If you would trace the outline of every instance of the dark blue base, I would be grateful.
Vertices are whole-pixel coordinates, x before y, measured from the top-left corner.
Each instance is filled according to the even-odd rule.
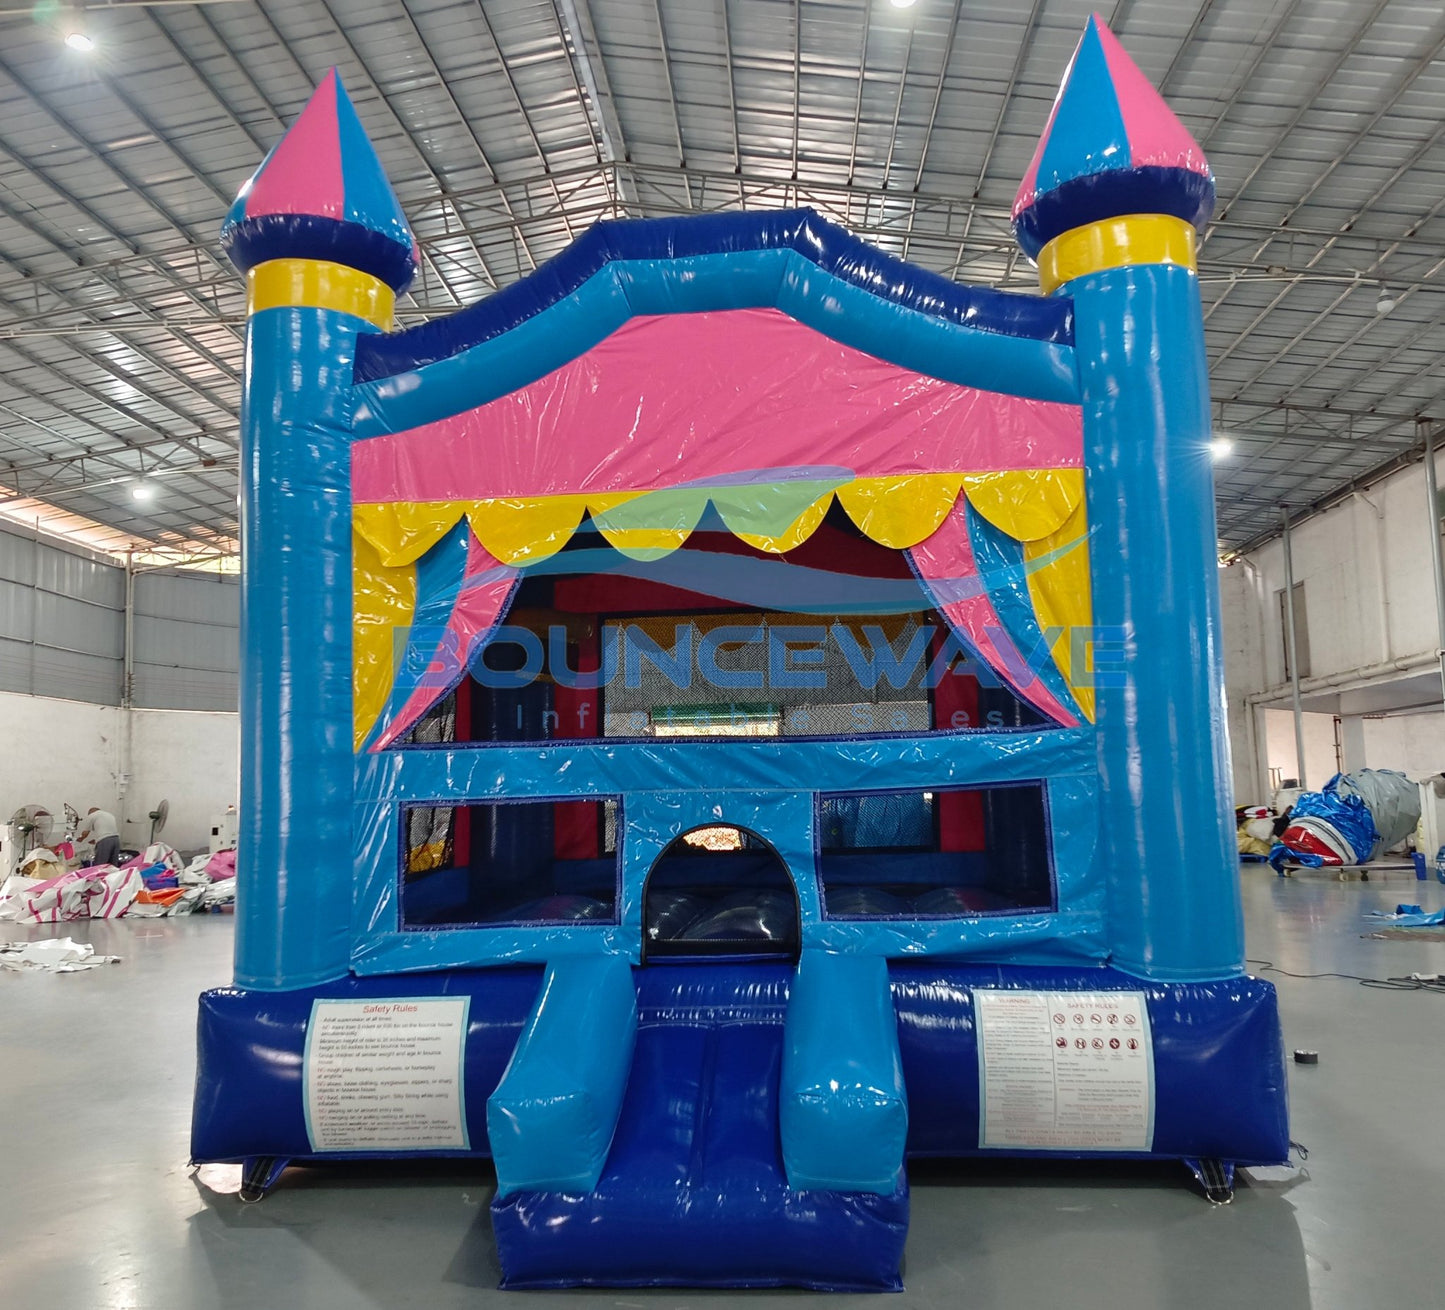
[[[908,1149],[910,1157],[997,1155],[977,1148],[979,1106],[972,988],[1138,990],[1145,993],[1154,1041],[1156,1093],[1154,1149],[1138,1158],[1219,1159],[1244,1164],[1283,1164],[1289,1150],[1284,1053],[1273,986],[1251,978],[1189,984],[1151,984],[1110,969],[995,967],[933,961],[890,965],[910,1118]],[[311,1152],[303,1112],[302,1067],[306,1023],[315,997],[471,996],[465,1066],[466,1111],[473,1156],[487,1157],[485,1103],[504,1070],[540,983],[540,967],[513,968],[345,979],[313,988],[281,992],[211,991],[201,997],[192,1156],[199,1161],[238,1161],[266,1155],[297,1160],[343,1158]],[[785,963],[653,965],[637,971],[641,1018],[701,1004],[768,1008],[771,1022],[781,1025],[793,969]]]
[[[908,1193],[905,1179],[892,1195],[791,1190],[784,1174],[778,1128],[782,1027],[767,987],[760,995],[713,1007],[693,1003],[670,1014],[644,1010],[627,1093],[606,1168],[593,1192],[582,1194],[519,1192],[493,1202],[492,1217],[505,1288],[686,1286],[744,1288],[791,1286],[823,1291],[900,1291],[899,1271],[908,1227]]]

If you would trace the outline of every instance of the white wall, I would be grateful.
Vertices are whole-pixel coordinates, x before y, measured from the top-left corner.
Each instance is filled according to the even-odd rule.
[[[0,824],[22,805],[41,804],[59,818],[67,801],[83,814],[92,804],[108,809],[116,804],[120,759],[117,712],[113,707],[0,692]]]
[[[39,803],[60,816],[67,801],[83,815],[92,805],[112,810],[122,825],[122,845],[139,847],[149,834],[148,812],[163,798],[170,800],[170,815],[164,838],[181,850],[205,847],[213,815],[238,799],[238,730],[236,714],[159,710],[130,711],[129,765],[127,769],[126,712],[116,707],[0,692],[0,823],[22,804]]]
[[[1431,711],[1394,715],[1378,718],[1364,717],[1363,722],[1366,760],[1373,767],[1395,768],[1418,780],[1445,771],[1445,720],[1438,711]]]
[[[133,842],[128,836],[126,844],[139,846],[149,831],[148,812],[163,798],[169,800],[169,816],[163,839],[182,850],[207,846],[212,817],[228,805],[237,805],[239,768],[238,716],[234,713],[169,710],[135,710],[132,731],[132,777],[126,804],[126,818],[135,822]]]
[[[1445,769],[1445,714],[1440,707],[1417,708],[1422,701],[1439,700],[1439,689],[1428,675],[1433,668],[1438,634],[1430,550],[1438,548],[1427,505],[1423,464],[1417,463],[1297,526],[1291,534],[1294,580],[1304,583],[1309,662],[1302,689],[1307,708],[1324,709],[1344,691],[1385,688],[1413,678],[1412,690],[1392,705],[1411,705],[1411,711],[1344,723],[1341,730],[1355,768],[1360,748],[1369,767],[1399,768],[1416,777]],[[1228,709],[1236,794],[1239,798],[1263,796],[1271,764],[1288,776],[1296,770],[1294,738],[1288,707],[1279,598],[1284,585],[1283,543],[1277,538],[1220,572]],[[1334,770],[1334,728],[1331,713],[1312,713],[1305,720],[1307,781],[1319,786]]]
[[[1335,720],[1333,715],[1306,712],[1302,717],[1305,758],[1305,780],[1310,788],[1319,789],[1339,768],[1339,758],[1335,744]],[[1258,712],[1264,723],[1265,755],[1264,763],[1266,771],[1264,781],[1267,790],[1269,769],[1278,769],[1281,781],[1299,777],[1298,758],[1292,711],[1264,709]],[[1259,804],[1267,802],[1268,796],[1261,792]],[[1241,796],[1239,803],[1245,803]]]

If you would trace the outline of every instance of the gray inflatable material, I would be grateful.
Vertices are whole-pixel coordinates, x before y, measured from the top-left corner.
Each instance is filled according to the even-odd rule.
[[[1372,854],[1377,854],[1394,846],[1415,830],[1420,818],[1419,786],[1400,771],[1364,769],[1341,777],[1337,790],[1342,795],[1356,794],[1364,801],[1370,811],[1379,839]]]

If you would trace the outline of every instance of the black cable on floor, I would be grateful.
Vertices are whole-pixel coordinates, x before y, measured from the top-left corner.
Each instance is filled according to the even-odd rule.
[[[1259,973],[1273,972],[1296,979],[1313,979],[1334,978],[1355,981],[1363,986],[1379,989],[1397,991],[1424,991],[1445,994],[1445,977],[1424,978],[1408,976],[1398,977],[1374,978],[1335,972],[1309,973],[1298,973],[1283,969],[1270,961],[1250,959],[1246,963],[1257,967]]]

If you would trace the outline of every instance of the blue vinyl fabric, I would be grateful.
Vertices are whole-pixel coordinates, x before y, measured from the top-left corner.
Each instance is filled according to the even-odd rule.
[[[540,991],[503,1078],[487,1102],[488,1139],[496,1168],[499,1198],[520,1190],[590,1191],[595,1187],[610,1148],[632,1059],[637,1027],[637,1002],[631,969],[620,957],[598,956],[567,959],[548,966]]]
[[[492,1219],[505,1288],[588,1286],[800,1287],[836,1291],[897,1290],[908,1221],[908,1188],[900,1172],[886,1194],[790,1188],[779,1148],[779,1094],[790,971],[787,965],[648,968],[640,972],[640,1026],[632,1073],[611,1156],[594,1192],[518,1192],[493,1202]]]
[[[1207,371],[1197,277],[1180,265],[1143,265],[1112,269],[1073,280],[1063,288],[1074,300],[1081,379],[1094,624],[1122,636],[1122,649],[1095,671],[1096,725],[1101,812],[1099,857],[1109,885],[1111,959],[1119,968],[1144,977],[1175,980],[1223,978],[1243,973],[1244,948],[1225,708]]]
[[[986,581],[989,597],[1004,628],[1033,673],[1054,697],[1080,721],[1084,720],[1078,704],[1050,654],[1054,646],[1061,638],[1057,631],[1046,634],[1040,628],[1028,588],[1028,570],[1021,543],[993,526],[965,500],[965,511],[970,543],[981,575]]]
[[[909,1115],[907,1150],[909,1158],[1012,1154],[979,1150],[977,1030],[972,994],[976,988],[1142,992],[1147,1006],[1154,1048],[1155,1088],[1153,1158],[1219,1158],[1243,1164],[1279,1164],[1288,1154],[1286,1069],[1274,988],[1248,976],[1197,984],[1144,981],[1107,967],[999,966],[929,959],[888,964]],[[312,1153],[305,1126],[302,1054],[313,1001],[319,997],[347,998],[459,996],[471,997],[464,1066],[465,1110],[472,1155],[489,1155],[486,1105],[499,1083],[538,995],[543,969],[530,966],[349,979],[289,991],[216,990],[202,996],[192,1154],[196,1161],[234,1161],[269,1155],[296,1160],[343,1158],[343,1153]],[[774,1028],[775,1056],[745,1079],[724,1084],[723,1098],[776,1097],[793,966],[787,962],[655,964],[636,971],[639,1034],[613,1153],[620,1149],[626,1132],[647,1133],[648,1116],[635,1117],[636,1104],[655,1105],[648,1078],[671,1078],[668,1060],[645,1054],[658,1029],[697,1022],[721,1027],[730,1013]],[[781,1144],[776,1132],[767,1140],[781,1168]]]
[[[1067,71],[1051,117],[1036,174],[1036,194],[1050,192],[1062,184],[1080,178],[1128,170],[1131,166],[1131,147],[1122,111],[1096,23],[1089,22]]]
[[[273,308],[251,315],[248,330],[248,380],[242,414],[241,537],[245,566],[241,582],[239,706],[241,760],[235,981],[244,988],[300,987],[346,974],[350,954],[352,717],[350,424],[350,373],[357,341],[372,328],[358,317],[318,308]]]
[[[471,409],[526,385],[584,353],[636,314],[775,307],[828,337],[898,365],[957,384],[997,390],[1000,376],[1009,377],[1007,392],[1031,398],[1069,403],[1077,402],[1077,379],[1070,345],[987,331],[912,307],[888,302],[831,274],[791,250],[696,256],[686,261],[640,261],[607,265],[573,294],[519,322],[503,335],[492,336],[406,373],[358,383],[357,439],[401,431]]]
[[[701,216],[599,222],[530,276],[457,313],[371,343],[357,362],[357,382],[366,382],[415,370],[505,333],[576,292],[608,262],[665,261],[686,269],[685,261],[700,256],[785,250],[798,254],[829,275],[900,306],[985,332],[1067,345],[1071,333],[1067,304],[987,288],[962,286],[939,274],[908,264],[865,243],[806,207],[792,210],[738,212]],[[655,305],[637,312],[663,312]]]
[[[463,1106],[472,1153],[489,1155],[485,1102],[502,1077],[539,990],[543,970],[525,966],[370,979],[347,977],[310,987],[282,990],[215,989],[201,995],[197,1034],[198,1059],[191,1141],[191,1157],[197,1161],[240,1160],[269,1156],[291,1159],[349,1159],[354,1153],[330,1152],[312,1154],[304,1110],[303,1061],[307,1027],[315,999],[470,997],[463,1072]],[[374,1153],[388,1158],[407,1153],[390,1150]]]
[[[1215,186],[1211,173],[1182,167],[1133,164],[1134,152],[1095,18],[1090,20],[1060,89],[1036,173],[1033,197],[1014,219],[1014,234],[1025,253],[1035,260],[1045,244],[1066,231],[1100,220],[1131,214],[1169,214],[1192,224],[1202,233],[1214,210]]]
[[[448,624],[468,579],[466,573],[471,531],[465,518],[416,561],[416,600],[401,656],[396,662],[391,691],[362,749],[366,751],[391,724],[417,687],[439,683],[455,684],[465,670],[464,653],[447,646]]]
[[[1035,259],[1049,241],[1076,227],[1131,213],[1165,214],[1182,219],[1201,231],[1206,227],[1215,207],[1216,189],[1212,176],[1189,169],[1156,165],[1149,165],[1076,177],[1038,196],[1032,205],[1020,212],[1013,221],[1014,238],[1030,257]]]
[[[908,1112],[887,963],[879,957],[804,950],[789,995],[779,1100],[782,1150],[789,1185],[796,1191],[819,1189],[892,1195],[899,1187],[908,1127]]]
[[[984,956],[995,961],[1060,964],[1103,961],[1108,956],[1106,876],[1095,855],[1100,801],[1095,774],[1093,734],[1087,729],[1018,730],[847,740],[698,740],[681,752],[664,740],[514,745],[499,743],[377,753],[356,758],[356,881],[351,969],[360,974],[466,967],[487,961],[543,963],[572,954],[616,953],[636,963],[640,957],[646,879],[655,861],[678,834],[698,826],[729,823],[755,833],[773,846],[788,869],[799,898],[803,947],[893,958],[926,952]],[[1044,780],[1054,868],[1055,909],[954,918],[826,919],[820,902],[814,792],[855,790],[861,776],[901,789]],[[588,799],[621,795],[621,894],[618,921],[405,928],[401,919],[398,817],[403,805],[438,803],[445,798]]]
[[[1243,1165],[1283,1164],[1289,1157],[1287,1070],[1275,990],[1269,982],[1247,976],[1191,983],[1143,980],[1113,968],[1086,969],[1020,968],[924,962],[892,962],[890,969],[910,1115],[909,1158],[981,1155],[1122,1156],[1122,1152],[980,1150],[977,1022],[972,993],[976,990],[1125,991],[1142,992],[1149,1017],[1154,1057],[1154,1133],[1150,1157],[1224,1160]]]
[[[1361,795],[1340,785],[1344,775],[1335,774],[1319,792],[1303,792],[1290,807],[1290,820],[1307,817],[1321,819],[1330,824],[1351,849],[1355,863],[1364,862],[1370,858],[1379,837],[1369,806]],[[1323,857],[1309,850],[1296,850],[1280,842],[1273,845],[1268,860],[1277,870],[1290,861],[1314,867],[1322,867]]]
[[[614,251],[584,265],[588,276],[560,295],[544,268],[522,282],[444,320],[375,339],[367,359],[357,359],[357,439],[401,431],[466,411],[528,384],[590,349],[634,315],[773,307],[835,340],[898,365],[955,383],[1070,404],[1078,399],[1068,312],[1040,314],[1037,307],[1061,305],[1064,301],[961,286],[895,261],[836,228],[830,230],[855,253],[852,274],[841,274],[842,260],[825,263],[793,248],[756,248],[747,243],[763,214],[735,214],[739,242],[683,256],[626,254],[651,248],[618,238]],[[661,224],[686,229],[698,220],[643,220],[620,225],[625,229]],[[880,270],[896,265],[898,284],[863,273],[875,264]],[[556,258],[568,262],[596,228]],[[910,294],[927,283],[928,294]]]

